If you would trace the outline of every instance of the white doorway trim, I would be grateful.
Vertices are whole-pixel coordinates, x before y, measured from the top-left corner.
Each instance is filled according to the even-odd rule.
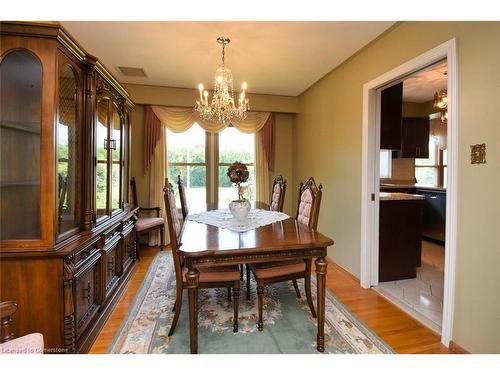
[[[448,152],[446,214],[445,269],[443,311],[441,342],[448,347],[452,336],[455,287],[455,274],[457,231],[457,221],[458,155],[458,72],[456,46],[456,39],[453,38],[365,84],[363,88],[363,123],[362,146],[361,231],[361,268],[360,279],[362,287],[367,288],[378,285],[378,243],[379,229],[378,225],[379,199],[379,154],[380,144],[379,101],[377,89],[396,82],[404,77],[443,59],[447,59],[448,69],[448,111],[447,144]]]

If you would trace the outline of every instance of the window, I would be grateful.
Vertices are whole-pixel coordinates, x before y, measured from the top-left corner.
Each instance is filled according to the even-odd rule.
[[[418,183],[426,184],[436,186],[442,186],[446,187],[446,177],[447,151],[438,149],[439,141],[436,136],[431,136],[429,140],[429,158],[425,159],[415,159],[415,176]]]
[[[218,178],[218,207],[227,207],[232,200],[237,199],[237,193],[235,189],[232,185],[227,176],[227,170],[229,165],[236,161],[244,162],[248,167],[250,174],[249,179],[246,184],[247,189],[245,193],[245,197],[250,200],[255,200],[255,171],[254,167],[255,153],[255,135],[244,133],[233,127],[228,127],[219,133],[218,149],[219,153]]]
[[[194,211],[203,211],[206,209],[207,187],[206,137],[205,131],[197,124],[195,124],[185,132],[181,133],[174,133],[167,129],[167,136],[166,134],[167,145],[168,179],[175,187],[179,174],[183,178],[186,189],[186,194],[189,200],[190,209]],[[177,206],[180,207],[180,202],[178,194],[176,194]]]
[[[237,192],[230,182],[226,174],[228,166],[235,161],[240,161],[247,164],[250,172],[250,178],[246,185],[247,189],[245,195],[247,199],[255,200],[255,135],[243,133],[234,127],[228,127],[218,134],[207,133],[197,124],[195,124],[184,133],[175,133],[166,129],[167,148],[168,180],[176,187],[177,178],[180,174],[184,181],[190,212],[197,212],[204,211],[213,207],[227,207],[231,200],[237,199]],[[180,202],[176,188],[177,205],[180,206]]]
[[[380,150],[380,178],[390,178],[392,174],[392,150]]]

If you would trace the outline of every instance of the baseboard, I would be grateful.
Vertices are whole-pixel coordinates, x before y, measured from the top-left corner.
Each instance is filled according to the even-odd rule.
[[[345,275],[353,280],[358,284],[360,284],[360,282],[359,278],[358,278],[348,271],[336,263],[335,263],[331,257],[327,257],[328,263],[329,263],[335,268]]]
[[[457,344],[452,340],[451,340],[449,345],[449,349],[455,353],[458,354],[472,354]]]

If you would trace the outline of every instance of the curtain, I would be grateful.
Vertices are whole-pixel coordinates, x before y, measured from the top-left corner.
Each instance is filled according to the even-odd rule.
[[[256,133],[255,142],[255,166],[256,188],[256,200],[266,203],[270,203],[269,171],[267,158],[264,146],[263,138],[260,133]]]
[[[165,224],[164,229],[164,241],[163,245],[167,245],[169,242],[169,236],[166,213],[163,194],[163,189],[165,181],[166,165],[166,149],[165,132],[160,128],[159,138],[158,139],[151,159],[149,181],[149,207],[161,207],[161,215],[164,219]],[[150,232],[149,239],[149,246],[155,246],[160,244],[160,236],[159,231]]]
[[[144,173],[146,173],[151,164],[156,147],[164,132],[162,131],[163,129],[162,123],[158,117],[154,113],[151,106],[147,106],[146,111],[145,127],[144,146]]]
[[[197,123],[205,130],[212,133],[216,133],[223,130],[228,126],[204,121],[199,117],[199,113],[192,108],[167,107],[161,106],[151,106],[152,110],[161,123],[165,125],[170,130],[174,132],[183,132],[187,130],[195,123]],[[232,123],[236,128],[245,133],[255,133],[261,130],[271,116],[271,112],[247,112],[247,117],[242,121]]]
[[[274,122],[275,120],[274,113],[271,113],[263,127],[262,127],[258,133],[258,135],[261,139],[263,150],[265,154],[267,161],[267,166],[269,170],[274,170]]]

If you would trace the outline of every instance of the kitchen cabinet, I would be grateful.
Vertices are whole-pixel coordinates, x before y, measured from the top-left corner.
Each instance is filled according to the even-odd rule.
[[[429,158],[429,135],[430,123],[428,118],[421,118],[413,117],[411,118],[403,118],[402,120],[401,151],[397,153],[399,158]]]
[[[403,94],[403,82],[397,84],[381,91],[381,112],[380,135],[380,149],[393,150],[400,150],[401,146],[402,128],[401,129]]]
[[[398,200],[384,200],[380,199],[379,220],[379,281],[382,282],[413,278],[416,278],[416,270],[421,264],[422,221],[423,217],[424,199]]]

